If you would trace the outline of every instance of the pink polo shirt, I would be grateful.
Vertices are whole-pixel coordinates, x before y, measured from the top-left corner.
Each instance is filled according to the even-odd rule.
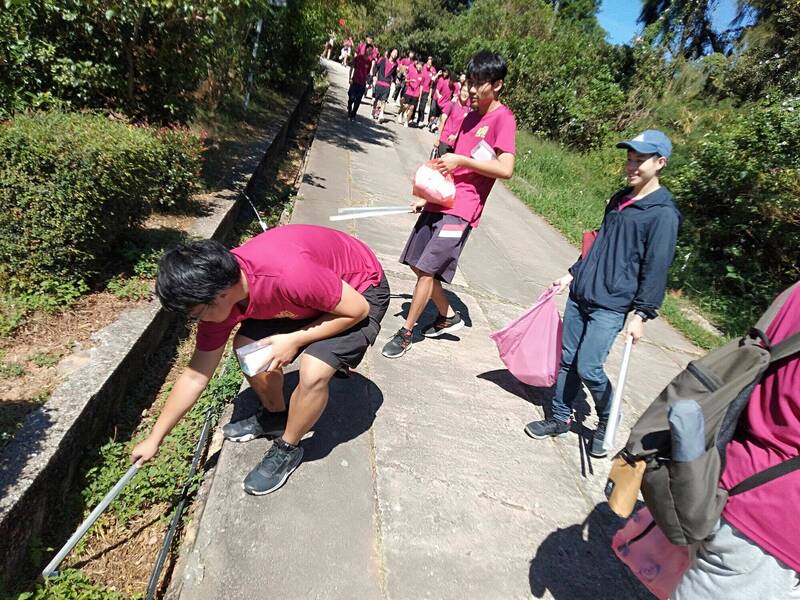
[[[454,146],[455,140],[450,138],[457,135],[466,116],[471,110],[470,105],[462,105],[457,100],[453,100],[443,108],[443,114],[447,114],[447,118],[440,134],[440,140],[450,146]]]
[[[516,121],[512,111],[503,104],[482,116],[479,111],[471,111],[465,116],[458,133],[454,153],[472,158],[476,149],[483,140],[498,154],[505,153],[515,154]],[[424,211],[456,215],[467,221],[473,228],[477,227],[486,201],[495,182],[494,178],[483,176],[467,168],[459,167],[453,173],[456,190],[455,205],[451,208],[446,208],[430,203],[426,204]]]
[[[245,275],[249,290],[249,298],[246,308],[236,304],[227,319],[221,322],[200,321],[197,333],[197,350],[211,351],[225,344],[234,327],[245,319],[274,319],[279,318],[302,319],[313,318],[332,311],[342,299],[342,280],[360,292],[379,284],[383,276],[382,267],[371,249],[364,243],[342,232],[324,227],[309,225],[291,224],[268,230],[231,251]]]
[[[450,81],[441,77],[437,82],[435,87],[436,95],[436,101],[439,107],[444,110],[444,109],[451,101],[453,94],[453,89]]]
[[[421,80],[421,89],[423,93],[429,93],[431,88],[432,79],[432,75],[430,71],[424,67],[423,67],[420,74]]]
[[[735,438],[727,447],[725,470],[721,480],[722,487],[729,489],[753,474],[800,454],[800,357],[793,355],[771,366],[762,380],[753,390]],[[796,571],[800,571],[800,519],[797,514],[800,503],[800,469],[763,485],[729,498],[723,513],[725,519],[759,547]],[[800,331],[800,284],[796,284],[792,292],[766,331],[768,338],[775,344]]]
[[[406,85],[405,94],[413,98],[419,98],[421,82],[421,77],[414,64],[409,65],[406,77]]]

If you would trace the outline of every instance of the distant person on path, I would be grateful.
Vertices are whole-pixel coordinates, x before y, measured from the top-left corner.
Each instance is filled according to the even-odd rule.
[[[322,57],[326,59],[326,60],[330,60],[331,54],[333,49],[335,45],[336,39],[335,33],[332,30],[329,34],[329,37],[325,45]]]
[[[446,106],[450,104],[453,97],[453,89],[451,80],[449,70],[444,68],[436,81],[428,124],[429,130],[433,133],[438,129],[438,119],[441,117]]]
[[[405,91],[405,81],[409,67],[415,63],[414,55],[415,57],[414,51],[408,51],[407,56],[398,60],[397,77],[396,85],[393,98],[395,102],[401,106],[401,110],[398,114],[398,123],[401,122],[400,117],[402,110],[403,102],[402,102]]]
[[[344,40],[342,48],[340,54],[340,61],[343,66],[348,66],[351,55],[352,55],[354,43],[352,37],[349,37]]]
[[[752,598],[800,599],[800,539],[797,526],[797,507],[800,500],[800,471],[795,470],[759,487],[729,497],[714,533],[697,547],[693,561],[671,598],[677,600]],[[752,475],[800,455],[800,358],[796,354],[770,366],[759,384],[753,389],[733,440],[727,445],[721,487],[729,490]],[[767,329],[766,334],[772,344],[779,343],[800,331],[800,283],[796,283],[786,300]]]
[[[612,196],[607,205],[602,225],[591,247],[569,270],[568,274],[553,283],[561,292],[568,287],[570,291],[563,317],[562,357],[552,404],[552,417],[529,423],[524,430],[533,438],[540,439],[566,434],[570,429],[573,402],[583,381],[591,393],[598,416],[598,423],[589,452],[591,456],[600,458],[606,455],[603,445],[612,395],[612,386],[604,370],[604,364],[617,335],[623,327],[630,312],[626,333],[636,342],[642,337],[645,322],[656,318],[665,294],[668,272],[673,259],[681,216],[668,189],[660,185],[659,178],[671,154],[672,144],[662,131],[648,130],[630,140],[618,143],[616,147],[627,149],[626,172],[629,185]]]
[[[428,61],[420,70],[420,92],[418,112],[416,121],[421,125],[425,123],[427,109],[429,101],[432,84],[433,79],[435,75],[435,70],[432,64],[432,57],[428,57]]]
[[[198,399],[213,376],[234,327],[240,326],[233,340],[234,349],[268,337],[273,356],[267,371],[246,377],[264,408],[251,418],[226,425],[222,430],[227,439],[242,442],[264,436],[276,438],[264,457],[244,480],[244,491],[259,496],[277,490],[302,461],[304,451],[299,442],[321,416],[328,402],[328,383],[337,372],[345,376],[360,363],[368,347],[374,343],[389,302],[389,287],[381,266],[369,246],[342,232],[311,225],[287,225],[268,230],[232,251],[213,239],[196,241],[168,251],[161,257],[155,290],[165,308],[199,320],[195,349],[189,364],[177,379],[149,436],[132,450],[132,461],[147,461],[156,454],[162,441]],[[299,381],[287,407],[283,395],[283,368],[300,356]]]
[[[472,110],[469,100],[469,90],[465,85],[460,91],[459,95],[446,105],[440,119],[440,127],[441,131],[434,144],[436,151],[436,157],[439,158],[446,154],[454,151],[455,145],[461,126],[467,114]]]
[[[386,358],[399,358],[412,346],[412,329],[431,298],[439,313],[438,317],[421,331],[425,337],[433,338],[458,330],[465,325],[461,316],[452,309],[442,287],[442,282],[452,282],[460,255],[472,229],[477,227],[485,204],[496,179],[509,179],[514,171],[516,123],[513,113],[498,99],[507,71],[507,64],[499,54],[482,50],[472,57],[467,68],[470,81],[468,88],[469,98],[473,111],[466,115],[458,132],[453,153],[444,154],[436,163],[440,171],[453,174],[456,189],[454,208],[447,208],[417,199],[411,206],[417,211],[422,211],[400,258],[400,262],[410,266],[417,278],[409,312],[404,324],[382,350]]]
[[[373,118],[379,121],[384,117],[384,107],[389,97],[390,87],[394,78],[397,66],[396,60],[399,52],[395,47],[388,56],[380,60],[376,68],[376,81],[373,94],[374,100],[372,111]]]
[[[355,120],[357,113],[366,90],[367,81],[371,62],[369,56],[371,52],[372,46],[368,44],[365,53],[357,54],[350,70],[350,84],[348,92],[348,106],[347,111],[349,120]]]
[[[414,116],[418,105],[422,82],[421,63],[418,59],[416,62],[408,67],[405,83],[405,92],[403,96],[403,105],[398,116],[404,126],[415,125]]]

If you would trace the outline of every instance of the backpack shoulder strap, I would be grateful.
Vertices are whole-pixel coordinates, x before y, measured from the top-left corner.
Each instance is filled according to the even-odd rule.
[[[785,302],[795,289],[796,287],[800,286],[800,282],[798,282],[788,288],[778,295],[766,311],[762,315],[754,327],[763,332],[765,332],[767,328]]]
[[[744,480],[729,490],[728,495],[731,496],[745,492],[783,476],[800,468],[800,456],[786,460],[754,474]]]
[[[770,363],[773,363],[798,353],[800,350],[800,332],[798,332],[776,344],[770,349]]]

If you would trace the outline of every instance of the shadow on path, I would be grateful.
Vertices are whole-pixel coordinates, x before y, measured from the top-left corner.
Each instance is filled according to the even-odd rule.
[[[606,502],[597,505],[583,522],[550,533],[538,548],[530,563],[529,580],[532,596],[543,599],[548,591],[554,600],[615,600],[636,598],[649,600],[655,597],[630,574],[626,567],[616,558],[611,547],[611,538],[625,522],[611,512]]]
[[[303,440],[304,462],[318,460],[328,456],[335,447],[356,438],[370,429],[377,413],[383,402],[383,394],[376,384],[355,371],[351,371],[349,378],[331,380],[329,401],[325,410],[317,423],[312,429],[313,434]],[[234,408],[231,423],[247,418],[255,413],[259,405],[255,392],[250,388],[246,388],[234,400]],[[299,382],[299,372],[295,370],[284,375],[284,397],[288,400]]]

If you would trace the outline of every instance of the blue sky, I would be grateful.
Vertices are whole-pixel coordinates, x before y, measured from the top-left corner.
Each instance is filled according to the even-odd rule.
[[[636,23],[642,3],[629,0],[602,0],[601,8],[598,14],[599,21],[608,33],[607,40],[612,43],[619,44],[630,42],[635,35],[641,30],[641,26]],[[736,0],[719,0],[714,16],[714,22],[717,29],[721,30],[725,29],[736,14]]]

